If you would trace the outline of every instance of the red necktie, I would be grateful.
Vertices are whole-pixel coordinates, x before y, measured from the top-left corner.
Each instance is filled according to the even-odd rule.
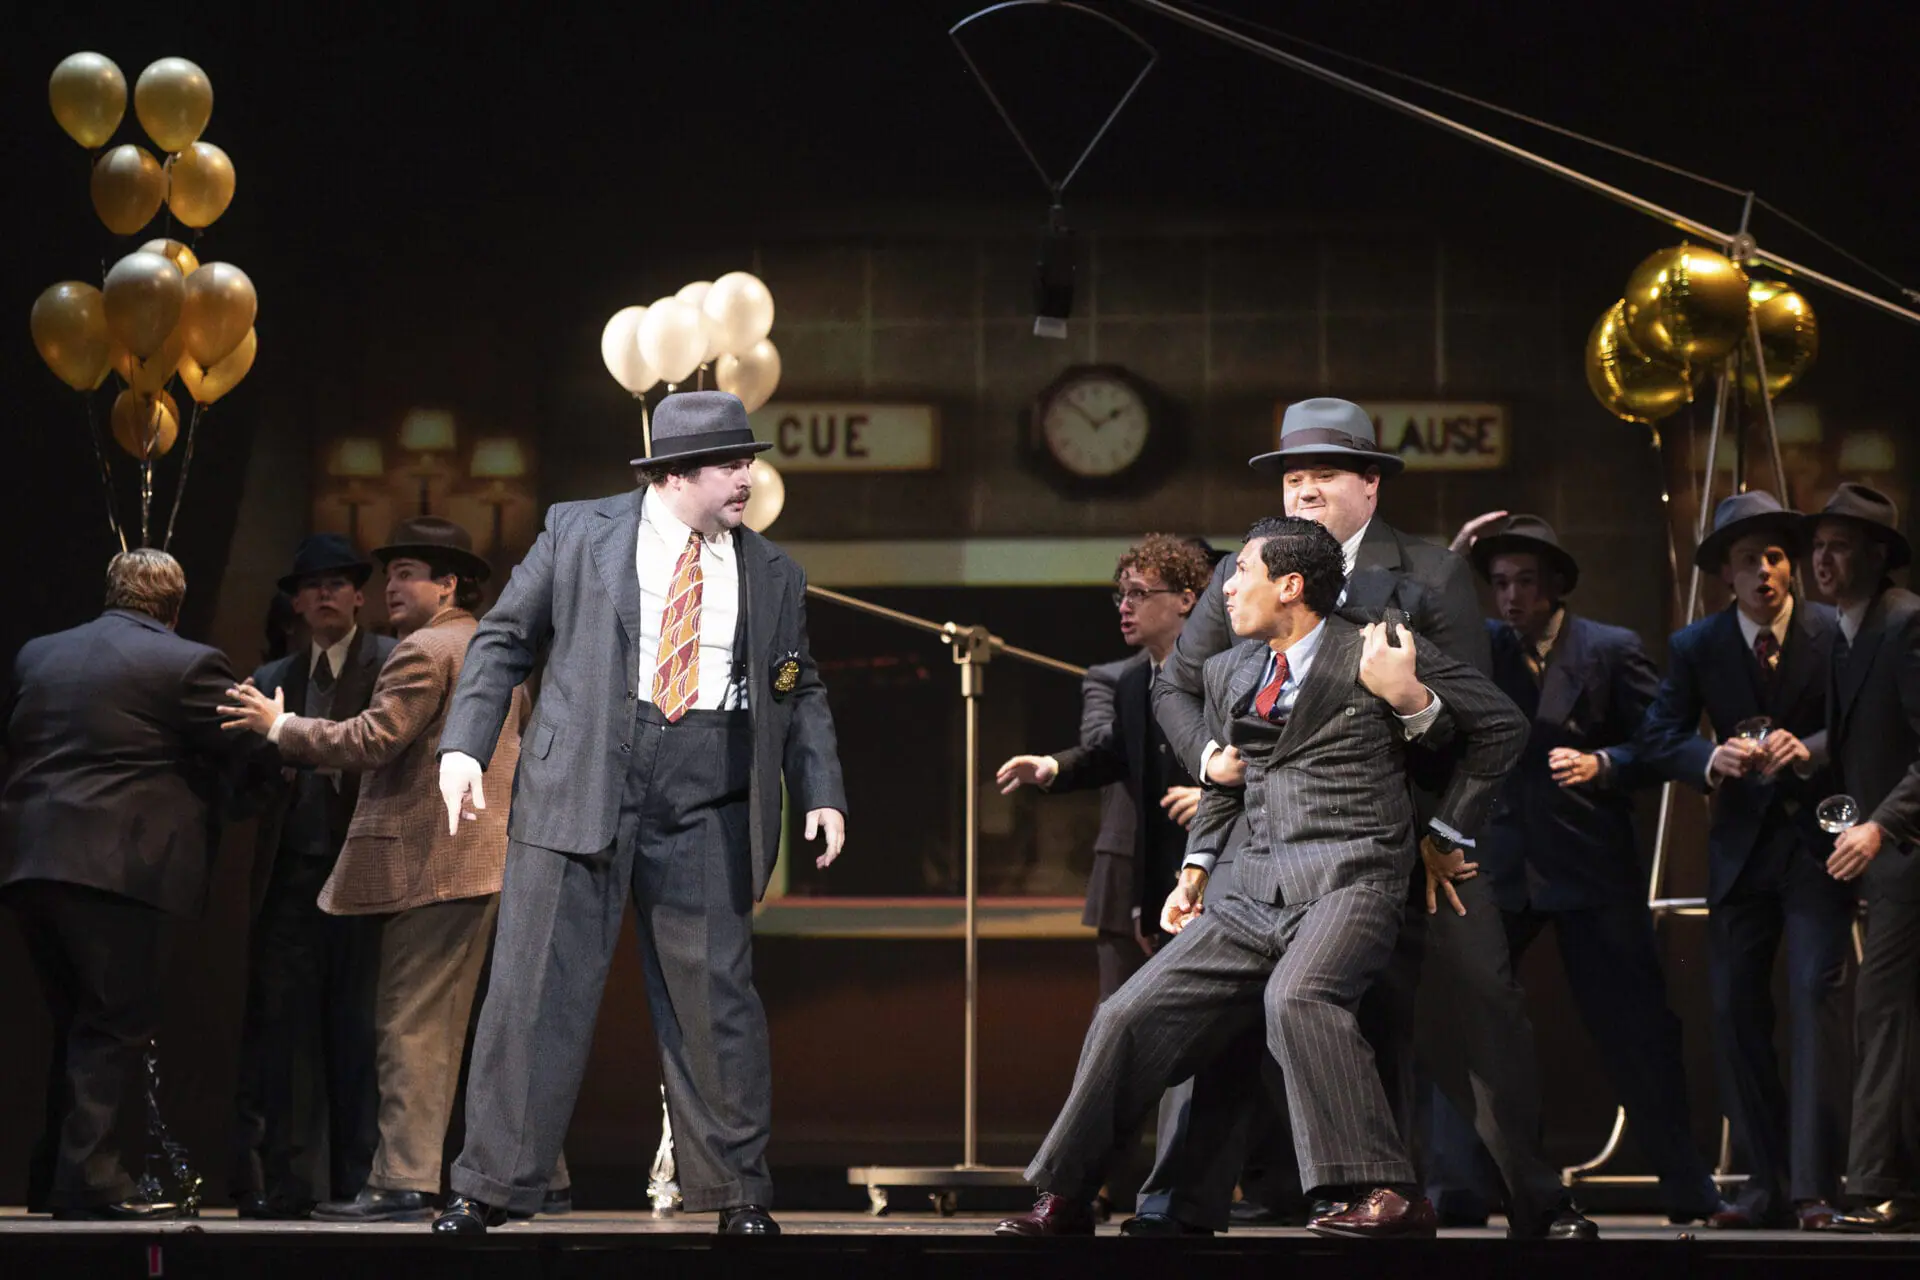
[[[1254,708],[1261,717],[1275,723],[1281,721],[1276,715],[1276,709],[1282,688],[1289,676],[1289,664],[1284,652],[1275,655],[1273,676],[1259,692],[1254,703]]]

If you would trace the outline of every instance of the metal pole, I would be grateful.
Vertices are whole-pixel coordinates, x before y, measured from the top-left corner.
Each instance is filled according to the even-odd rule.
[[[978,709],[981,669],[968,659],[961,668],[965,716],[966,781],[967,791],[964,807],[965,906],[965,1026],[963,1167],[977,1167],[978,937]]]
[[[1136,4],[1261,57],[1283,65],[1515,159],[1683,231],[1731,249],[1739,238],[1521,147],[1200,16],[1188,12],[1164,0],[1132,0]],[[1920,324],[1920,313],[1780,256],[1755,247],[1742,258],[1824,286],[1910,323]]]
[[[1772,465],[1778,489],[1778,497],[1783,506],[1792,507],[1793,503],[1788,487],[1777,431],[1771,393],[1768,386],[1768,374],[1756,316],[1749,312],[1748,335],[1752,365],[1764,413]]]

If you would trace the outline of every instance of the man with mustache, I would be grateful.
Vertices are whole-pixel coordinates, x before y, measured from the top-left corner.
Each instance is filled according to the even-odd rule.
[[[755,442],[741,400],[722,391],[669,394],[655,411],[648,454],[632,461],[642,488],[598,501],[560,504],[473,637],[440,741],[440,785],[450,831],[459,831],[463,808],[502,802],[505,778],[482,783],[516,689],[545,652],[541,688],[514,779],[493,969],[470,1064],[466,1144],[449,1179],[454,1192],[434,1231],[477,1234],[513,1212],[538,1209],[575,1106],[606,975],[628,898],[633,900],[686,1209],[719,1213],[722,1234],[774,1236],[767,1159],[771,1071],[765,1014],[752,980],[752,904],[764,894],[779,849],[783,778],[809,839],[824,837],[823,869],[842,849],[846,803],[827,695],[808,649],[803,571],[744,522]]]

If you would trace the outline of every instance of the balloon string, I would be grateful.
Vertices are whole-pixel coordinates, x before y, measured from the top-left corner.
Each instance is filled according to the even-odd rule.
[[[169,550],[194,454],[196,428],[206,406],[196,401],[187,427],[181,469],[176,481],[176,489],[162,545],[162,550]]]
[[[83,392],[82,396],[88,439],[95,455],[102,482],[110,529],[123,553],[127,550],[126,539],[118,521],[114,493],[110,461],[101,443],[94,411],[94,400],[92,392]]]
[[[158,399],[149,402],[149,426],[142,450],[141,485],[141,546],[150,547],[150,514],[153,486],[154,455],[164,414]]]

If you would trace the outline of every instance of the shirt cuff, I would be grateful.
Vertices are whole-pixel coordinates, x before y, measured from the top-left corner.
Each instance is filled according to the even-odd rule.
[[[1189,867],[1196,867],[1211,875],[1217,860],[1215,854],[1204,852],[1194,852],[1187,855],[1182,864],[1182,869]]]
[[[1141,907],[1137,905],[1131,909],[1131,917],[1136,921],[1140,919],[1143,913]]]
[[[293,718],[293,713],[283,712],[277,715],[266,736],[269,743],[277,744],[286,723]]]
[[[1221,744],[1216,741],[1209,740],[1202,752],[1197,780],[1204,785],[1208,785],[1208,767],[1213,756],[1223,749]]]
[[[1430,728],[1439,715],[1442,705],[1440,699],[1430,689],[1426,689],[1429,699],[1427,706],[1420,711],[1408,716],[1395,715],[1399,721],[1404,738],[1409,741],[1419,738]]]
[[[1475,848],[1475,841],[1465,836],[1436,817],[1429,820],[1429,825],[1431,829],[1462,848]]]

